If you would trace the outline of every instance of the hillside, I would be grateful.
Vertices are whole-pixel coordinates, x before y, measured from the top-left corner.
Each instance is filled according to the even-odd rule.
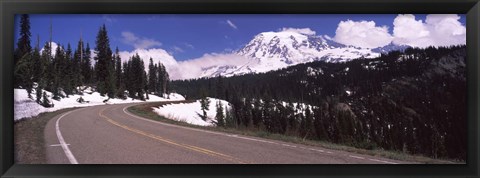
[[[209,96],[227,100],[233,104],[232,114],[236,125],[266,130],[270,132],[346,144],[364,148],[380,148],[430,156],[435,158],[444,157],[465,160],[466,156],[466,86],[465,65],[466,56],[465,45],[446,48],[406,49],[405,52],[391,52],[372,59],[359,59],[341,63],[328,63],[320,61],[297,65],[283,69],[260,74],[247,74],[241,76],[208,78],[172,82],[172,90],[189,98],[199,98],[199,89],[208,90]],[[278,101],[299,102],[317,106],[303,114],[295,114],[296,107],[282,106]],[[254,102],[262,98],[265,102]]]

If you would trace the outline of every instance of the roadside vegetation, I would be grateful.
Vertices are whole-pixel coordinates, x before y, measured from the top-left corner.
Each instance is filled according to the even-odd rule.
[[[152,107],[159,107],[167,104],[184,103],[188,103],[195,102],[195,100],[187,100],[185,101],[163,102],[146,103],[137,105],[127,108],[129,112],[138,116],[149,119],[166,123],[205,130],[222,132],[247,136],[257,137],[282,141],[312,146],[316,146],[334,150],[338,150],[383,157],[396,160],[412,162],[416,162],[422,164],[463,164],[464,162],[455,160],[443,159],[434,159],[420,155],[412,155],[400,152],[383,150],[378,148],[366,149],[362,149],[344,145],[331,143],[322,141],[312,140],[297,137],[271,133],[257,129],[253,129],[245,127],[232,128],[220,127],[211,127],[194,125],[183,122],[172,120],[159,115],[153,111]]]

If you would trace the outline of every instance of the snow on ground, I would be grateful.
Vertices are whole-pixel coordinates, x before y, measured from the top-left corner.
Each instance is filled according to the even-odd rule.
[[[214,126],[216,122],[215,115],[216,117],[216,106],[217,102],[221,102],[222,106],[224,110],[224,117],[226,112],[226,111],[230,109],[230,105],[227,101],[213,98],[209,98],[210,102],[209,106],[209,110],[207,112],[207,121],[202,120],[198,114],[203,114],[201,108],[200,99],[192,103],[188,103],[168,104],[157,108],[153,108],[153,111],[160,115],[173,120],[184,122],[195,125],[206,126]]]
[[[104,100],[108,99],[108,97],[103,97],[97,92],[92,92],[88,89],[84,91],[84,95],[71,95],[67,98],[63,98],[59,101],[51,99],[52,93],[45,91],[50,101],[53,101],[54,107],[50,108],[46,108],[39,104],[33,99],[28,98],[27,90],[23,89],[14,89],[14,119],[15,121],[19,120],[23,118],[28,118],[36,116],[41,113],[46,112],[51,112],[62,109],[67,108],[81,107],[97,105],[108,104],[132,103],[137,102],[145,102],[137,99],[132,100],[132,98],[122,99],[111,99],[104,103]],[[154,95],[149,95],[149,99],[148,102],[163,101],[173,101],[186,100],[183,96],[172,92],[169,96],[161,97]],[[85,103],[80,103],[76,101],[81,97],[85,100]],[[35,90],[33,90],[32,97],[35,98]]]

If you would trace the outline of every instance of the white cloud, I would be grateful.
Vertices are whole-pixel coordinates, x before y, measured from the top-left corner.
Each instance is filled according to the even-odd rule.
[[[160,61],[165,67],[171,76],[172,78],[172,73],[176,73],[177,68],[178,64],[174,57],[172,56],[166,51],[162,49],[156,48],[152,48],[154,49],[136,49],[132,51],[123,51],[119,52],[122,63],[128,61],[133,55],[138,54],[143,61],[144,62],[146,71],[148,72],[148,66],[150,62],[150,58],[152,58],[152,60],[156,65]]]
[[[228,20],[226,22],[228,25],[234,29],[239,29],[237,27],[232,21]]]
[[[296,32],[301,34],[310,35],[314,35],[317,33],[309,28],[283,28],[279,31],[285,31]]]
[[[202,57],[194,59],[183,61],[178,62],[179,66],[178,67],[179,70],[177,74],[179,76],[175,79],[186,79],[195,78],[199,77],[202,73],[202,68],[206,68],[214,66],[229,65],[242,65],[247,63],[250,59],[239,55],[233,54],[223,54],[212,53],[208,54],[204,54]]]
[[[181,53],[185,52],[183,49],[177,46],[173,46],[173,51],[176,53]]]
[[[336,42],[341,43],[347,45],[351,45],[359,47],[368,48],[372,48],[381,47],[387,45],[392,41],[392,37],[388,31],[388,27],[384,26],[380,27],[376,25],[374,21],[356,21],[349,20],[345,21],[341,21],[338,25],[334,39]]]
[[[144,61],[145,67],[148,73],[148,68],[150,57],[156,65],[159,61],[164,65],[172,80],[185,79],[196,78],[202,74],[202,68],[205,68],[213,66],[228,65],[241,65],[247,63],[249,59],[235,54],[216,54],[218,53],[205,54],[201,57],[184,61],[178,61],[164,49],[154,48],[156,49],[138,49],[131,51],[123,51],[119,52],[122,62],[126,62],[134,55],[138,53],[141,58]]]
[[[400,14],[394,19],[394,32],[393,34],[394,38],[393,42],[396,44],[408,45],[417,47],[440,46],[445,46],[462,44],[466,44],[466,28],[459,22],[460,16],[453,14],[431,14],[426,16],[425,23],[421,20],[416,20],[414,15],[408,14],[404,15]]]
[[[135,49],[147,49],[153,47],[160,46],[163,44],[153,39],[150,39],[136,36],[135,34],[127,31],[121,33],[122,37],[122,42],[126,44],[134,46]]]

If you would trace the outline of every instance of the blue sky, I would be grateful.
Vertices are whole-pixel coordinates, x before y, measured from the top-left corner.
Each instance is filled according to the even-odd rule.
[[[50,21],[53,26],[53,41],[66,46],[68,42],[75,48],[82,32],[84,41],[89,42],[93,49],[96,35],[101,25],[106,24],[112,48],[119,47],[120,51],[131,51],[138,47],[155,48],[162,48],[169,52],[179,61],[197,58],[209,53],[221,53],[238,49],[247,43],[258,33],[269,31],[277,31],[283,28],[311,28],[318,35],[326,35],[334,37],[339,22],[348,20],[357,21],[374,21],[376,26],[387,26],[389,33],[393,33],[393,22],[398,14],[384,14],[366,15],[350,14],[339,15],[335,14],[329,15],[238,15],[225,14],[205,15],[124,15],[68,15],[56,14],[52,15],[32,14],[30,18],[31,25],[32,45],[36,44],[38,34],[42,45],[48,40]],[[16,15],[15,26],[16,39],[18,39],[19,24],[19,17]],[[415,15],[416,20],[425,21],[426,15]],[[465,24],[465,15],[460,15],[460,23]]]

